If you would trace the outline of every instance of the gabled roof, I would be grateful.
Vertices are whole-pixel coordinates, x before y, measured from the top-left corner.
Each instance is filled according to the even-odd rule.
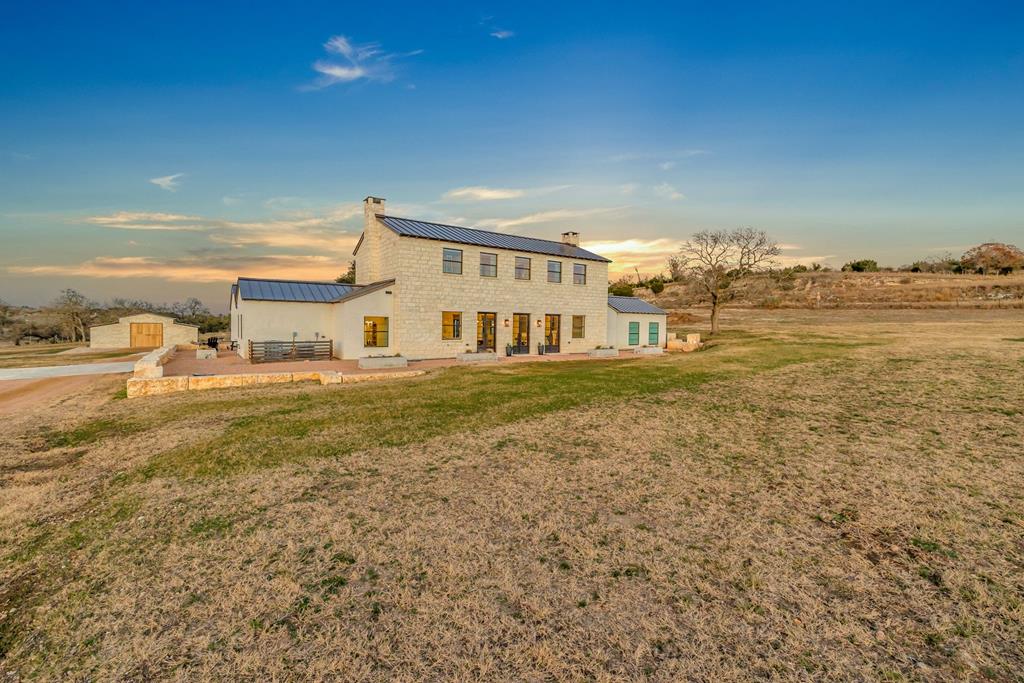
[[[611,308],[620,313],[643,314],[650,314],[667,315],[667,312],[642,299],[635,297],[620,296],[608,295],[608,304]]]
[[[377,215],[379,221],[398,235],[412,237],[518,251],[556,256],[572,259],[606,262],[610,260],[579,247],[555,241],[449,225],[389,216]]]
[[[239,293],[244,300],[321,303],[331,303],[358,290],[361,286],[357,285],[327,282],[263,279],[239,277],[238,282]]]

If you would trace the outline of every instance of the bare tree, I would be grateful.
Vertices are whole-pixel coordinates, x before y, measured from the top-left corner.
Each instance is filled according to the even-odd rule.
[[[765,232],[748,227],[731,230],[707,230],[696,233],[681,247],[676,267],[695,283],[711,304],[711,335],[719,333],[719,315],[721,306],[733,297],[735,291],[733,285],[752,274],[772,268],[780,251],[779,247]]]
[[[57,316],[71,341],[86,341],[86,327],[93,315],[94,304],[83,295],[74,289],[63,289],[52,305],[52,310]]]

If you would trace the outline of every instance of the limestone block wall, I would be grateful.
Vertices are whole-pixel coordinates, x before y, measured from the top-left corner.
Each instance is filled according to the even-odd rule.
[[[90,347],[99,349],[106,348],[128,348],[131,344],[131,323],[159,323],[163,325],[163,342],[165,346],[169,345],[197,343],[198,339],[198,327],[178,323],[171,317],[152,314],[137,314],[120,318],[117,323],[91,327],[90,332]]]
[[[649,343],[649,324],[653,322],[658,324],[658,341],[657,346],[664,347],[667,342],[667,315],[661,314],[631,314],[619,313],[608,306],[608,344],[620,349],[627,349],[645,346],[655,346]],[[634,345],[629,344],[629,322],[636,322],[640,323],[639,336],[639,343]]]
[[[395,340],[401,353],[410,358],[451,357],[469,348],[476,349],[476,320],[478,311],[497,313],[496,347],[500,354],[512,340],[512,313],[530,314],[530,352],[536,354],[537,344],[544,339],[544,314],[561,314],[561,353],[584,352],[607,343],[607,263],[573,259],[400,236],[396,243],[395,264],[401,290],[395,296]],[[443,311],[462,311],[463,327],[461,339],[446,341],[441,338],[441,315]],[[463,274],[445,274],[442,269],[442,251],[445,247],[463,250]],[[481,277],[479,266],[480,252],[498,254],[497,277]],[[531,258],[531,280],[515,280],[515,256]],[[562,263],[562,283],[548,283],[547,263],[550,259]],[[585,337],[572,339],[572,315],[585,315]],[[587,284],[573,284],[573,263],[587,265]]]

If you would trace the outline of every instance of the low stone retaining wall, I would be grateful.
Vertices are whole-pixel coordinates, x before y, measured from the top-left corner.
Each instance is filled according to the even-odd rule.
[[[400,356],[379,356],[377,357],[364,357],[358,359],[358,367],[361,369],[378,369],[385,368],[408,367],[408,359]]]
[[[601,349],[593,349],[588,352],[588,356],[596,358],[616,358],[620,355],[618,349],[612,348],[603,348]]]
[[[633,353],[637,355],[657,355],[662,354],[664,350],[660,347],[638,347],[633,349]]]
[[[417,376],[425,374],[424,370],[399,372],[369,373],[347,375],[334,371],[322,371],[283,373],[264,373],[198,376],[154,377],[134,377],[127,380],[127,397],[132,398],[198,390],[229,388],[242,388],[265,384],[300,382],[318,382],[323,385],[332,384],[345,384]]]
[[[148,353],[136,362],[133,371],[133,377],[150,379],[155,378],[161,378],[163,375],[163,365],[173,357],[176,350],[176,346],[164,346]]]

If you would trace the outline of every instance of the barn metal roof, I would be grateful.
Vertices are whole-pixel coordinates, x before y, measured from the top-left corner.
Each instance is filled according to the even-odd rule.
[[[362,286],[329,282],[243,278],[237,279],[241,299],[250,300],[321,303],[331,303],[358,290]]]
[[[398,235],[488,247],[550,255],[572,259],[610,262],[610,260],[579,247],[555,241],[468,228],[395,217],[378,215],[377,219]]]
[[[650,314],[667,315],[666,311],[642,299],[636,297],[618,296],[610,295],[608,298],[608,305],[619,313],[644,314]]]

